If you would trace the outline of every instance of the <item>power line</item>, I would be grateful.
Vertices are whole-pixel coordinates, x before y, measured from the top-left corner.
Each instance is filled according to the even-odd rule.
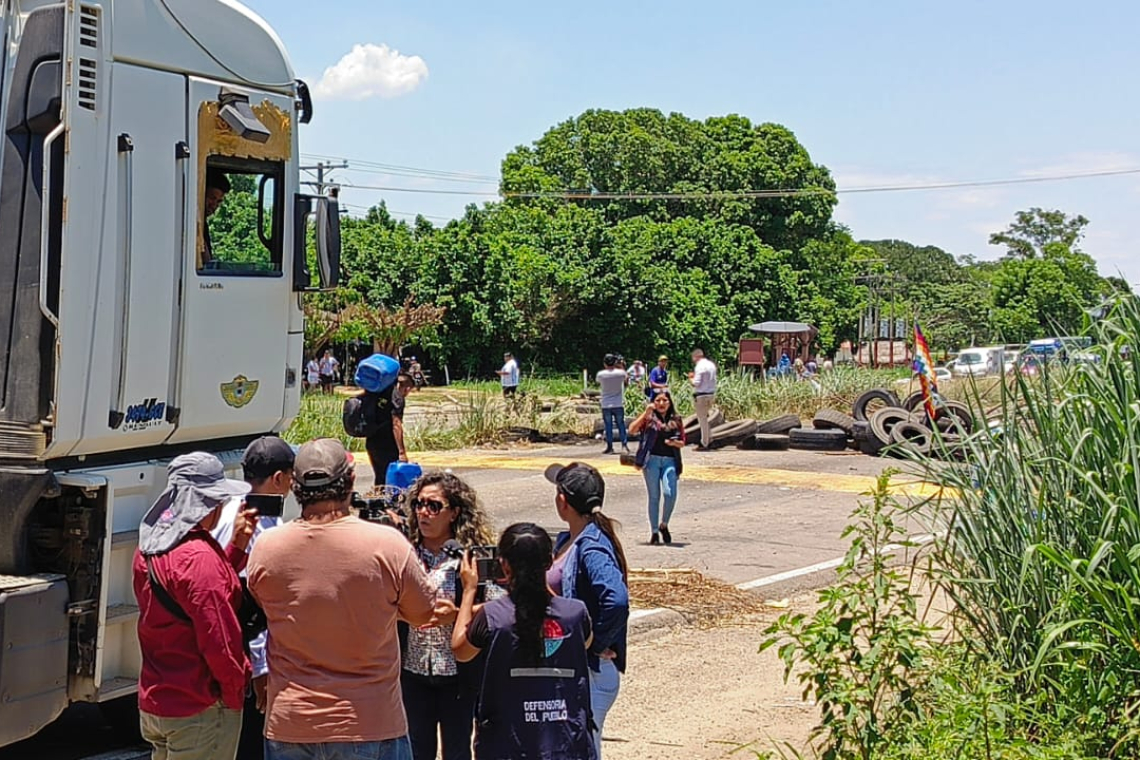
[[[502,193],[491,191],[418,188],[342,183],[342,187],[385,192],[533,199],[574,200],[716,200],[780,198],[828,195],[926,191],[1016,185],[1140,174],[1140,168],[999,179],[892,185],[829,189],[825,188],[809,188],[758,190],[620,193],[569,191],[543,192],[512,192]]]
[[[384,163],[359,159],[352,159],[320,154],[306,154],[302,157],[320,160],[348,162],[355,167],[366,167],[383,172],[411,173],[420,176],[431,176],[484,181],[497,183],[500,179],[495,176],[459,171],[441,170]]]

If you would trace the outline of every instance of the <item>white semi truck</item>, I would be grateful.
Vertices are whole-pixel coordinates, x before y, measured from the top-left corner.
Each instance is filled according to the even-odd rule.
[[[299,406],[303,364],[303,291],[336,285],[339,267],[339,221],[335,200],[299,194],[298,129],[312,116],[307,87],[296,79],[280,40],[261,19],[231,0],[0,0],[3,8],[0,108],[5,127],[0,152],[0,479],[0,746],[31,736],[73,702],[104,702],[134,694],[140,665],[131,566],[140,518],[163,488],[168,460],[188,450],[210,450],[234,468],[249,439],[286,428]]]

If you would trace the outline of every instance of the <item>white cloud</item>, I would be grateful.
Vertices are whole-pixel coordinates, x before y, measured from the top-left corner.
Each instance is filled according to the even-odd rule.
[[[428,76],[428,66],[421,57],[404,55],[384,44],[378,45],[368,43],[356,45],[333,66],[326,69],[315,90],[318,97],[341,100],[362,100],[373,97],[392,98],[412,92],[419,87]]]

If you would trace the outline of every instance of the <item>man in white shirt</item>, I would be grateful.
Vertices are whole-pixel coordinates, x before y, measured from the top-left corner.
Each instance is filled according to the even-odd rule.
[[[709,415],[714,402],[717,388],[717,366],[706,357],[702,349],[695,349],[692,354],[692,359],[694,363],[694,372],[690,373],[689,377],[694,390],[694,398],[695,412],[700,426],[701,440],[697,447],[698,451],[708,450],[711,442],[711,429],[709,423]]]
[[[510,398],[516,394],[519,383],[519,368],[517,362],[509,351],[504,354],[504,365],[496,372],[500,377],[502,388],[504,398]]]
[[[281,439],[273,436],[265,436],[255,440],[247,447],[242,460],[244,479],[250,486],[250,493],[286,497],[291,491],[293,475],[294,453],[292,447]],[[263,757],[264,743],[264,716],[268,670],[266,650],[267,633],[263,631],[248,644],[252,669],[252,689],[246,700],[238,756],[244,760],[257,760]],[[211,533],[221,546],[226,547],[232,538],[235,520],[245,506],[246,496],[232,498],[223,508],[217,524]],[[246,551],[251,552],[261,533],[281,525],[281,516],[259,516]],[[242,570],[241,576],[244,589],[246,572]]]
[[[320,384],[324,393],[329,394],[333,393],[333,386],[338,372],[339,362],[334,356],[332,350],[326,350],[322,358],[319,363]]]
[[[618,357],[611,353],[603,358],[604,369],[596,374],[596,379],[601,388],[601,408],[604,424],[606,447],[604,454],[614,454],[614,426],[618,429],[623,452],[629,453],[627,428],[624,417],[624,393],[628,376],[626,370],[618,367]]]

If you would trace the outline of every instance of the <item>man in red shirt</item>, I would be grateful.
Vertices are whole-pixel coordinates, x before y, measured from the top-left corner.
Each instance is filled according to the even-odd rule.
[[[175,458],[168,467],[168,486],[143,519],[133,566],[133,584],[140,611],[138,636],[143,659],[139,683],[140,726],[143,737],[153,746],[152,760],[233,760],[236,756],[244,700],[250,671],[237,614],[242,594],[238,572],[244,565],[257,514],[244,510],[238,515],[230,545],[224,549],[209,535],[225,502],[249,489],[246,484],[225,479],[222,462],[208,453],[192,453]]]

